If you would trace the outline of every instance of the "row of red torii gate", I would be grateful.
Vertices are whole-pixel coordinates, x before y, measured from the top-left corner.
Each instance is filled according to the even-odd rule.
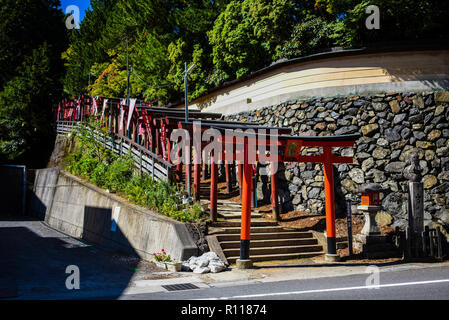
[[[324,179],[327,247],[326,257],[332,259],[338,257],[336,249],[335,214],[335,201],[333,167],[334,163],[353,163],[353,157],[335,155],[332,151],[333,147],[345,148],[354,146],[359,134],[336,136],[293,136],[291,128],[272,127],[262,126],[257,123],[246,122],[224,121],[222,114],[202,112],[198,110],[189,110],[187,118],[184,110],[180,109],[154,107],[149,103],[140,100],[102,97],[92,97],[85,95],[72,100],[66,99],[54,106],[54,118],[56,122],[75,123],[95,118],[102,120],[102,125],[106,127],[109,133],[125,137],[141,147],[171,163],[176,163],[176,182],[184,183],[190,195],[191,170],[193,166],[193,194],[196,200],[200,200],[200,179],[206,165],[210,166],[211,187],[210,192],[210,219],[215,222],[217,216],[218,164],[224,162],[226,180],[229,191],[230,179],[230,166],[238,166],[238,183],[242,201],[240,261],[250,261],[251,213],[254,165],[258,162],[270,162],[271,202],[274,216],[278,219],[280,213],[277,189],[276,167],[279,162],[304,162],[319,163],[323,165]],[[200,142],[195,144],[195,139],[170,139],[173,133],[183,132],[186,136],[191,137],[206,135],[213,136],[214,144],[200,138]],[[306,148],[319,148],[320,154],[306,155]],[[194,160],[191,166],[191,154]]]

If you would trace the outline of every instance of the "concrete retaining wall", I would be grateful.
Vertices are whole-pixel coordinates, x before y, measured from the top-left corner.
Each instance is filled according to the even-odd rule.
[[[110,194],[67,173],[54,168],[37,170],[34,190],[35,194],[30,207],[32,214],[36,216],[45,217],[45,221],[51,226],[61,231],[78,238],[107,247],[119,249],[128,253],[134,253],[147,260],[152,260],[152,252],[160,252],[163,248],[176,260],[187,260],[190,256],[198,254],[198,249],[184,224],[129,203],[120,197]],[[111,230],[114,224],[113,219],[119,209],[119,214],[116,220],[116,231]]]

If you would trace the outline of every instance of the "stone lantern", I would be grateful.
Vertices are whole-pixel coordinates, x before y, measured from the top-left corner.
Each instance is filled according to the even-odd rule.
[[[375,218],[377,214],[382,208],[380,204],[380,193],[388,191],[386,189],[382,189],[379,184],[366,184],[361,187],[357,190],[361,195],[361,205],[356,208],[365,215],[365,224],[361,232],[362,235],[371,236],[375,236],[380,235],[380,231],[377,224]]]
[[[356,192],[361,193],[361,205],[357,206],[358,211],[364,214],[365,222],[364,226],[360,233],[354,236],[354,247],[362,253],[368,258],[379,258],[394,255],[392,244],[387,243],[387,237],[382,236],[376,221],[376,215],[382,208],[380,201],[380,193],[386,192],[388,190],[383,188],[378,184],[367,184],[360,187]]]

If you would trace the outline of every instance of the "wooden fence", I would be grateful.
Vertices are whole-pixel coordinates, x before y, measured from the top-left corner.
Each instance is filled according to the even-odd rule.
[[[125,154],[129,153],[134,160],[135,166],[139,169],[141,173],[145,173],[151,175],[154,180],[161,181],[165,181],[174,182],[175,166],[140,145],[125,137],[115,133],[103,134],[97,131],[96,130],[94,137],[98,142],[102,143],[105,147],[119,155]],[[81,122],[73,121],[57,121],[56,124],[57,134],[68,134],[76,130],[79,125],[82,125]]]

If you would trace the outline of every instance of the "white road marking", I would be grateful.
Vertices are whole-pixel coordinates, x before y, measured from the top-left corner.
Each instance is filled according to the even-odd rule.
[[[440,283],[449,282],[449,279],[441,279],[437,280],[420,281],[412,282],[398,283],[386,284],[382,284],[378,286],[365,286],[347,287],[337,288],[321,289],[298,291],[285,292],[271,293],[253,294],[245,295],[240,295],[228,297],[224,297],[204,299],[195,299],[198,300],[223,300],[234,299],[255,298],[268,297],[272,296],[295,295],[313,293],[322,293],[327,292],[346,291],[355,290],[372,289],[394,287],[407,286],[420,285]]]

